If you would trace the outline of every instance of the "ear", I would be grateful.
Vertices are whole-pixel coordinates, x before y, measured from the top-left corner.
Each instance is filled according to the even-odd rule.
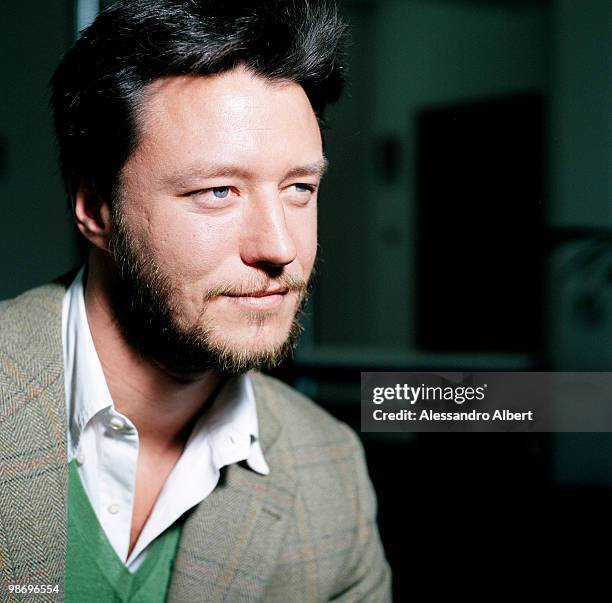
[[[111,230],[111,209],[108,201],[102,198],[89,178],[81,177],[73,186],[72,200],[74,219],[79,230],[92,244],[101,249],[107,251]]]

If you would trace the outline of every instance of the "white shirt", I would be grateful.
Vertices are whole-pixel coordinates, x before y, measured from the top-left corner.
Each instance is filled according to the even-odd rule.
[[[89,329],[84,300],[83,267],[63,298],[62,333],[68,425],[68,462],[75,458],[85,492],[108,539],[119,557],[131,572],[136,571],[146,556],[147,546],[184,513],[207,497],[216,487],[223,466],[245,460],[253,471],[267,475],[269,470],[259,444],[256,409],[252,385],[247,374],[229,380],[222,388],[209,411],[197,421],[182,454],[166,481],[132,552],[128,554],[139,442],[137,430],[130,420],[115,409]]]

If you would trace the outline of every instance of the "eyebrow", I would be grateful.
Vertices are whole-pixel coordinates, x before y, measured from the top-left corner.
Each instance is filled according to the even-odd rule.
[[[192,169],[183,170],[170,174],[168,177],[164,178],[164,182],[170,185],[179,187],[186,186],[194,181],[198,180],[222,178],[240,178],[246,180],[255,178],[256,174],[240,165],[226,164],[213,164],[206,166],[198,166]],[[328,166],[328,160],[324,156],[322,160],[300,166],[293,167],[284,175],[283,180],[293,179],[294,178],[316,176],[314,177],[322,178],[326,171]]]

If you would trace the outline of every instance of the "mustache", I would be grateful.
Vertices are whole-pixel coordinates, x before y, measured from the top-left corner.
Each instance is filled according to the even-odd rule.
[[[225,282],[215,286],[205,293],[203,301],[206,302],[218,296],[235,296],[252,295],[256,293],[262,293],[266,291],[280,289],[296,293],[300,296],[304,296],[308,292],[309,286],[308,282],[302,278],[288,274],[282,274],[275,278],[268,277],[264,276],[255,278],[239,283]]]

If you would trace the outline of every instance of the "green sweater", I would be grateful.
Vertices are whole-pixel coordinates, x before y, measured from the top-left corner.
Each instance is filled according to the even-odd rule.
[[[81,482],[76,465],[73,460],[69,465],[68,496],[68,521],[65,590],[65,603],[156,603],[165,601],[172,572],[172,568],[180,537],[181,525],[178,521],[160,535],[150,546],[147,556],[136,572],[130,573],[112,547],[99,523]]]

